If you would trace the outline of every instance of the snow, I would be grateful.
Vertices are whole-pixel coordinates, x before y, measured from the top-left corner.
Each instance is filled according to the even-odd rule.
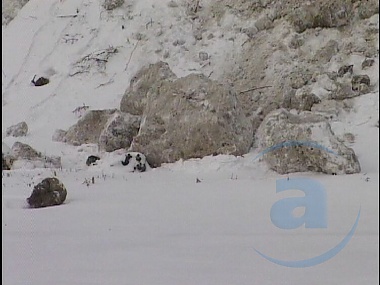
[[[16,18],[2,29],[2,111],[2,140],[10,147],[16,140],[29,144],[46,155],[62,156],[62,169],[30,169],[26,166],[12,171],[3,171],[2,212],[3,283],[12,285],[123,284],[241,284],[377,284],[379,280],[379,206],[378,201],[379,167],[378,111],[378,57],[367,73],[376,84],[374,92],[354,98],[354,112],[343,114],[331,127],[339,137],[348,132],[355,134],[355,142],[350,145],[358,156],[362,169],[360,175],[334,176],[311,173],[298,173],[287,176],[279,175],[267,169],[263,162],[256,160],[257,150],[241,157],[223,155],[180,161],[141,173],[133,173],[116,162],[123,160],[123,152],[103,153],[97,166],[86,167],[86,156],[99,153],[95,145],[76,147],[51,141],[55,129],[67,129],[79,119],[72,111],[84,104],[93,109],[117,108],[130,79],[143,65],[163,59],[164,52],[169,51],[168,64],[179,77],[193,72],[211,74],[217,78],[234,59],[246,37],[233,34],[235,16],[227,16],[218,28],[209,27],[214,36],[207,47],[193,39],[191,24],[181,8],[168,8],[169,1],[127,1],[123,8],[108,14],[102,10],[99,1],[78,0],[31,0],[21,9]],[[303,228],[285,231],[275,227],[270,220],[271,205],[286,195],[276,193],[276,179],[306,177],[316,179],[325,186],[328,199],[328,228],[311,230]],[[26,200],[35,185],[44,178],[55,174],[68,190],[67,200],[60,206],[38,209],[27,209]],[[313,257],[330,249],[342,240],[352,227],[360,208],[361,214],[358,227],[351,241],[337,256],[317,266],[297,269],[278,266],[262,258],[254,249],[279,259],[296,260]],[[94,65],[89,72],[70,77],[76,63],[86,55],[115,46],[119,51],[110,57],[105,70],[98,70]],[[27,121],[30,133],[24,138],[5,137],[6,128],[21,121]],[[49,77],[51,83],[41,88],[32,87],[30,81],[35,74]],[[214,66],[203,66],[198,57],[200,50],[210,54]],[[323,30],[324,41],[309,43],[319,46],[338,35]],[[172,45],[175,40],[184,40],[186,45]],[[362,57],[352,56],[355,63],[361,62]],[[290,191],[287,195],[298,196],[299,191]],[[378,27],[378,16],[370,18]],[[77,13],[77,17],[58,17]],[[237,38],[233,41],[225,40],[233,35]],[[225,29],[224,40],[219,36]]]

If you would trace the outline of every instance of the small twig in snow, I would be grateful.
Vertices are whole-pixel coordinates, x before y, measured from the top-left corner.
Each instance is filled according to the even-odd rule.
[[[96,89],[103,86],[110,84],[114,82],[113,78],[114,77],[110,78],[107,82],[99,84],[95,89]]]
[[[60,18],[67,18],[71,17],[74,18],[78,16],[78,14],[73,14],[71,15],[59,15],[55,17]]]
[[[246,93],[252,91],[261,89],[273,87],[274,86],[262,86],[260,87],[255,87],[247,90],[241,91],[240,90],[240,94]]]
[[[128,67],[134,52],[136,49],[140,40],[138,40],[135,45],[135,46],[132,51],[129,58],[125,68],[124,71],[126,71]]]

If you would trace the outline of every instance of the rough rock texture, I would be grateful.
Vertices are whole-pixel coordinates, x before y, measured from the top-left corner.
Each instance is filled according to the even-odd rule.
[[[4,143],[2,143],[2,170],[10,170],[12,167],[15,158],[11,149]]]
[[[28,203],[31,208],[38,208],[58,205],[62,204],[65,200],[67,195],[67,191],[65,187],[57,178],[53,177],[54,178],[46,178],[41,182],[35,186],[31,195],[27,200]]]
[[[57,130],[53,137],[56,141],[60,141],[75,145],[79,145],[93,143],[97,143],[102,150],[109,151],[113,151],[117,149],[129,147],[133,138],[138,133],[140,121],[140,116],[135,116],[121,112],[115,109],[110,110],[93,110],[89,111],[74,125],[70,127],[67,131]]]
[[[12,21],[15,16],[16,18],[16,16],[18,12],[29,0],[2,0],[2,25],[5,25]]]
[[[369,91],[370,83],[370,79],[368,75],[354,75],[351,82],[352,84],[352,90],[357,91],[358,91],[362,94],[368,93]]]
[[[28,131],[28,126],[26,122],[21,122],[17,124],[12,126],[8,127],[6,131],[6,136],[12,136],[17,137],[26,136],[26,135]]]
[[[103,7],[107,10],[112,10],[117,8],[123,5],[124,4],[124,0],[104,0]]]
[[[258,130],[257,135],[259,149],[264,150],[284,142],[305,142],[307,145],[299,145],[295,144],[283,147],[270,151],[264,155],[264,160],[269,164],[270,168],[281,174],[310,171],[321,172],[329,174],[350,174],[360,172],[360,164],[353,150],[347,147],[339,141],[332,131],[328,122],[321,116],[316,115],[310,112],[303,112],[299,115],[295,115],[283,109],[280,109],[268,114],[263,123]],[[332,150],[335,154],[329,152]],[[314,146],[314,143],[319,145]]]
[[[202,75],[191,74],[185,77],[174,80],[172,73],[166,64],[160,62],[150,66],[133,79],[136,83],[131,82],[131,86],[126,92],[122,101],[121,109],[128,112],[142,112],[143,117],[139,133],[134,139],[130,150],[144,153],[149,164],[154,167],[159,166],[163,163],[172,162],[182,159],[197,158],[213,154],[230,154],[239,155],[247,153],[252,143],[253,132],[251,123],[244,115],[236,94],[231,88],[213,81]],[[157,81],[153,79],[153,75],[151,70],[160,70]],[[133,100],[127,97],[132,96]]]
[[[22,165],[21,161],[26,162],[30,164],[34,167],[45,168],[62,168],[61,162],[61,158],[57,156],[46,156],[35,150],[30,146],[26,144],[19,142],[15,142],[12,147],[12,151],[16,161],[13,163],[20,162]]]
[[[130,82],[130,86],[123,97],[120,104],[120,111],[128,113],[135,115],[142,115],[145,109],[147,100],[147,93],[152,89],[157,89],[161,85],[163,81],[172,81],[176,79],[175,74],[171,70],[168,64],[164,62],[160,61],[160,62],[148,66],[143,68],[134,76]]]
[[[317,96],[311,92],[311,91],[306,88],[299,88],[294,94],[290,93],[287,93],[284,98],[284,101],[282,106],[287,109],[294,109],[302,111],[311,111],[311,109],[313,105],[321,102],[321,101],[318,96]]]
[[[124,148],[128,148],[131,144],[133,137],[138,133],[140,125],[141,120],[139,116],[136,116],[119,112],[116,112],[111,116],[99,137],[99,145],[100,149],[109,152],[119,149]]]

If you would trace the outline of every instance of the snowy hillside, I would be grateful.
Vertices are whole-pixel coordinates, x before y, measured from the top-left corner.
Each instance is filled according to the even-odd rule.
[[[297,3],[299,1],[176,1],[162,0],[127,1],[119,8],[106,11],[100,0],[31,0],[23,6],[7,4],[12,21],[2,27],[2,142],[11,147],[16,141],[28,144],[44,155],[61,157],[62,167],[57,169],[39,168],[20,163],[11,170],[3,170],[2,187],[2,213],[3,283],[11,285],[22,284],[108,284],[219,284],[377,284],[379,280],[379,205],[378,201],[379,169],[379,105],[378,12],[355,20],[354,24],[342,27],[308,29],[298,34],[281,14],[282,2]],[[125,151],[103,152],[94,143],[77,146],[55,141],[51,138],[58,129],[67,130],[83,116],[77,107],[88,106],[89,110],[118,109],[131,80],[141,68],[159,61],[167,62],[178,79],[194,72],[236,88],[245,112],[249,113],[255,129],[277,102],[279,92],[287,87],[285,80],[298,68],[301,75],[311,72],[307,87],[323,101],[330,102],[334,81],[326,75],[338,70],[340,66],[352,64],[354,75],[367,75],[371,82],[370,88],[358,96],[337,101],[341,108],[329,123],[337,138],[353,149],[360,163],[361,173],[349,175],[332,175],[310,172],[281,175],[271,170],[265,162],[255,158],[262,150],[255,143],[250,152],[242,156],[226,155],[209,156],[168,163],[141,173],[132,172],[119,163],[125,156]],[[270,214],[272,205],[286,195],[276,193],[276,180],[304,177],[319,181],[326,190],[328,226],[322,229],[299,228],[286,231],[273,225]],[[35,185],[44,178],[55,176],[65,185],[68,195],[63,205],[38,209],[28,209],[26,201]],[[260,256],[257,251],[282,260],[300,260],[309,259],[328,251],[344,239],[361,211],[356,230],[350,241],[337,255],[323,263],[305,268],[291,268],[273,263]],[[27,136],[8,136],[7,128],[24,121],[28,124]],[[41,87],[32,86],[31,81],[35,75],[49,78],[49,84]],[[96,166],[86,166],[86,158],[94,153],[101,157]],[[263,87],[260,96],[245,91],[255,87]],[[325,59],[332,41],[339,46]],[[363,68],[361,63],[368,58],[373,60],[370,66]],[[263,105],[251,107],[247,101]],[[250,5],[259,7],[254,14]],[[344,74],[342,84],[350,79]]]

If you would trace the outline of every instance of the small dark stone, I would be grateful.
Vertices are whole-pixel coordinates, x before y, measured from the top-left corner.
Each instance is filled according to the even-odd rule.
[[[340,67],[338,71],[338,75],[339,77],[343,77],[346,73],[349,73],[351,76],[353,73],[353,65],[345,65],[341,67]]]
[[[365,69],[369,67],[374,66],[372,65],[376,62],[374,61],[376,60],[368,58],[364,60],[361,65],[362,69]]]
[[[127,166],[129,164],[130,160],[132,157],[132,155],[128,153],[126,156],[125,160],[123,162],[122,160],[122,165],[125,166]]]
[[[92,155],[88,157],[86,161],[86,165],[89,166],[93,164],[98,160],[100,160],[100,157]]]
[[[35,85],[33,86],[41,86],[45,85],[49,83],[49,79],[42,77],[41,77],[36,80],[35,79],[36,75],[35,75],[32,80],[31,82]]]
[[[356,75],[355,77],[354,75],[351,81],[352,86],[352,90],[357,91],[361,91],[362,87],[361,85],[368,87],[370,86],[370,79],[368,75]]]
[[[146,164],[144,163],[138,163],[135,168],[135,170],[138,170],[140,172],[145,172],[146,170]]]

